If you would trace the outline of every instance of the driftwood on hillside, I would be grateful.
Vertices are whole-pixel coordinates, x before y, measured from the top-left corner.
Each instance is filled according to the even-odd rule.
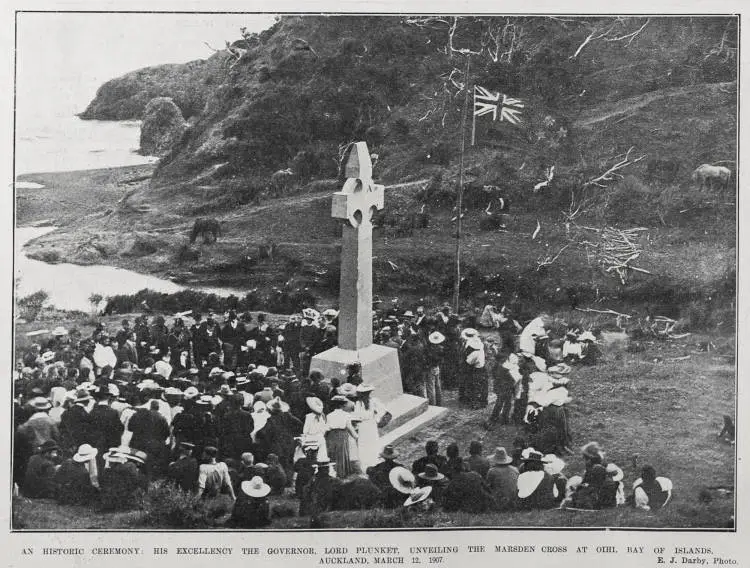
[[[647,229],[642,227],[627,229],[619,229],[611,227],[598,228],[588,227],[579,227],[585,230],[595,232],[598,238],[596,242],[584,240],[578,243],[586,248],[588,253],[593,252],[594,257],[607,273],[614,273],[619,277],[622,284],[626,284],[630,271],[651,274],[648,270],[632,265],[632,262],[638,259],[642,251],[642,247],[638,241],[639,234]]]

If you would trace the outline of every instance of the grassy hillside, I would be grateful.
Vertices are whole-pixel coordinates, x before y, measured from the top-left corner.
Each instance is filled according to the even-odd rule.
[[[76,262],[117,264],[172,277],[178,281],[270,288],[290,281],[334,302],[337,293],[339,228],[329,215],[330,195],[336,187],[338,144],[364,138],[378,158],[374,177],[386,186],[386,211],[375,233],[375,293],[437,303],[451,296],[455,238],[454,207],[459,175],[460,123],[464,84],[477,84],[521,98],[526,103],[521,125],[477,119],[477,146],[466,148],[462,293],[467,309],[481,304],[486,291],[499,293],[504,302],[562,307],[598,303],[617,308],[664,313],[708,327],[734,320],[736,192],[696,188],[689,176],[700,163],[723,163],[733,169],[736,151],[736,20],[726,18],[578,19],[542,18],[464,18],[457,20],[452,47],[475,49],[467,82],[464,76],[465,56],[450,49],[450,19],[286,16],[262,35],[234,43],[247,48],[238,62],[214,70],[203,107],[173,151],[159,163],[150,182],[98,184],[99,193],[119,197],[87,208],[85,230],[77,222],[39,240],[31,252],[41,258],[52,245],[62,257]],[[640,255],[633,265],[647,272],[628,271],[625,284],[598,261],[596,228],[643,228],[639,239]],[[222,221],[225,234],[216,245],[187,244],[187,234],[197,216],[214,216]],[[430,227],[399,237],[388,220],[424,209],[431,217]],[[62,195],[77,183],[62,177],[41,181]],[[259,258],[258,245],[272,241],[279,245],[273,261]],[[41,217],[29,203],[20,201],[19,220]],[[290,167],[294,175],[279,182],[270,178],[273,170]],[[631,161],[599,183],[591,183],[626,157]],[[488,183],[500,189],[493,198],[481,190]],[[511,209],[500,212],[496,195],[502,195]],[[554,175],[546,186],[534,191],[554,166]],[[101,247],[80,247],[94,235]],[[33,199],[33,193],[21,191],[20,198]],[[488,49],[497,46],[496,62]]]

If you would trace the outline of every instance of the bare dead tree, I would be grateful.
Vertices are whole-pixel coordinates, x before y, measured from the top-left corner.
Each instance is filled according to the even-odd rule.
[[[561,248],[557,254],[553,256],[549,255],[537,259],[537,266],[536,270],[538,271],[545,267],[553,264],[561,255],[565,250],[571,246],[571,243],[568,243]]]
[[[631,160],[630,155],[634,148],[635,147],[630,147],[624,155],[615,156],[615,159],[623,157],[602,174],[584,183],[583,187],[595,186],[603,188],[607,186],[607,184],[617,178],[623,178],[619,171],[640,161],[646,157],[645,154],[635,159]]]
[[[648,19],[638,29],[619,36],[615,35],[617,29],[627,25],[627,22],[632,19],[619,17],[610,21],[598,22],[586,37],[569,59],[576,59],[587,45],[594,41],[603,39],[610,42],[625,42],[626,47],[630,46],[634,39],[640,34],[650,21]]]

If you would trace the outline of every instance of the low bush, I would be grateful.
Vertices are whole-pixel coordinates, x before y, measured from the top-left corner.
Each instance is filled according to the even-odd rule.
[[[144,513],[143,524],[150,527],[185,529],[197,529],[215,526],[215,521],[219,517],[218,512],[207,505],[208,502],[197,499],[194,495],[183,491],[164,481],[158,481],[149,487],[142,499],[142,509]]]
[[[185,262],[194,261],[200,258],[200,249],[193,249],[190,245],[185,243],[186,244],[181,245],[176,254],[175,258],[178,264],[181,264]]]
[[[59,252],[55,251],[44,251],[39,253],[37,257],[40,260],[44,262],[54,264],[60,262],[61,258]]]
[[[48,293],[43,290],[40,290],[27,296],[18,299],[16,304],[19,317],[29,322],[34,321],[38,316],[49,297]]]
[[[315,307],[318,299],[308,289],[288,288],[276,289],[266,296],[252,290],[242,298],[231,295],[225,298],[213,294],[192,290],[184,290],[170,294],[145,289],[130,295],[116,295],[107,297],[106,314],[129,313],[143,310],[144,302],[153,312],[172,313],[193,310],[205,313],[210,310],[222,312],[232,309],[239,311],[251,311],[263,308],[275,313],[288,314],[296,313],[305,307]]]

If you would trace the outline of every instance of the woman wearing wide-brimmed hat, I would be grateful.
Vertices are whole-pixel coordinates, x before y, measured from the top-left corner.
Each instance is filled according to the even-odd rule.
[[[487,405],[488,395],[488,380],[485,367],[485,350],[484,345],[476,330],[472,328],[466,328],[461,335],[463,340],[462,354],[460,368],[459,401],[473,409],[483,408]]]
[[[260,476],[256,476],[249,480],[241,482],[239,491],[233,509],[230,523],[233,527],[242,528],[259,528],[268,526],[271,522],[270,515],[270,508],[268,496],[271,491],[271,487],[265,483]]]
[[[353,418],[357,423],[358,442],[357,446],[360,465],[363,472],[378,462],[378,453],[380,446],[380,438],[378,428],[384,427],[391,420],[391,415],[379,399],[370,395],[376,389],[371,385],[362,383],[355,388],[359,398],[355,403]]]
[[[97,450],[88,444],[81,444],[73,457],[63,461],[56,473],[55,480],[58,490],[58,502],[62,504],[88,504],[92,502],[98,497],[99,485],[96,461]]]
[[[544,466],[546,461],[541,453],[534,451],[529,451],[523,459],[523,471],[517,479],[516,507],[521,510],[542,509],[549,509],[555,507],[563,498],[552,476],[544,470]]]
[[[317,458],[323,461],[328,461],[328,454],[326,444],[326,433],[329,429],[327,419],[324,413],[324,404],[318,397],[307,397],[305,401],[311,412],[306,414],[302,432],[303,436],[302,440],[303,444],[312,442],[317,443],[318,447]]]
[[[278,455],[281,464],[285,471],[289,480],[293,478],[293,459],[297,443],[295,438],[302,433],[303,423],[289,412],[289,405],[278,397],[274,397],[267,405],[269,416],[264,427],[256,433],[256,438],[261,450],[260,455],[265,456],[271,453]]]
[[[359,473],[360,469],[357,462],[356,450],[357,432],[352,423],[352,414],[344,410],[344,406],[349,403],[349,399],[342,395],[336,395],[330,400],[334,410],[328,414],[326,418],[329,430],[326,434],[327,451],[330,459],[335,464],[338,477],[344,478],[352,474]]]

